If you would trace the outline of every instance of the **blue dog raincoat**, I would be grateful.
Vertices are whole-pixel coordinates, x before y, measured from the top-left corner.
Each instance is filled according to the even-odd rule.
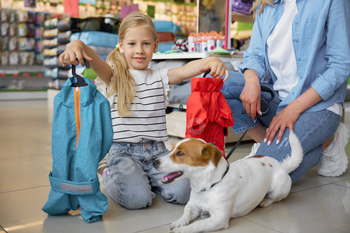
[[[71,210],[76,210],[81,206],[81,215],[84,220],[89,223],[97,221],[102,219],[102,215],[106,212],[108,204],[107,199],[100,191],[100,184],[97,175],[98,164],[102,160],[109,150],[112,144],[113,138],[113,131],[111,122],[110,107],[109,103],[105,97],[96,89],[96,85],[86,78],[83,81],[89,85],[78,87],[72,87],[72,83],[75,78],[71,76],[54,99],[54,111],[52,131],[52,154],[53,160],[52,171],[49,175],[51,187],[48,200],[42,210],[50,215],[66,214]]]

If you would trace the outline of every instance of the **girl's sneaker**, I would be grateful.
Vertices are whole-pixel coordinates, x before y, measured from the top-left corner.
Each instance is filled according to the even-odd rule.
[[[349,135],[349,131],[345,124],[340,123],[334,136],[333,143],[324,150],[320,168],[318,170],[318,174],[324,176],[332,177],[336,177],[342,175],[347,169],[348,161],[348,157],[345,151],[345,148],[348,143]]]

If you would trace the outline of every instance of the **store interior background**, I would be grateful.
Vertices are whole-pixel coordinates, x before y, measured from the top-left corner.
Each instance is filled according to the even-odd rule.
[[[226,0],[192,0],[178,1],[110,0],[106,1],[96,0],[1,0],[0,67],[0,232],[112,232],[129,233],[133,232],[152,233],[169,232],[169,225],[181,216],[184,206],[166,203],[159,195],[155,198],[151,207],[140,210],[128,210],[118,205],[108,197],[109,208],[101,221],[90,224],[84,222],[78,210],[62,216],[49,216],[41,210],[47,199],[51,187],[49,182],[48,175],[52,168],[51,143],[53,99],[71,73],[69,65],[62,67],[57,62],[57,58],[73,35],[69,28],[62,27],[58,31],[58,25],[68,22],[71,18],[83,20],[90,17],[102,17],[103,22],[114,25],[109,33],[109,47],[92,44],[103,58],[115,47],[116,29],[124,13],[137,9],[151,16],[158,21],[171,22],[173,26],[167,35],[162,52],[154,56],[152,66],[157,67],[182,65],[191,60],[212,56],[219,56],[231,71],[235,71],[237,66],[242,62],[242,53],[249,44],[252,22],[251,15],[231,10],[229,12],[230,24],[229,28],[225,27]],[[291,193],[286,199],[267,208],[257,208],[247,215],[240,218],[230,220],[229,228],[219,232],[328,232],[350,233],[350,173],[349,168],[343,176],[332,178],[318,176],[316,166],[293,185]],[[228,48],[230,53],[226,55],[211,55],[201,52],[195,53],[164,54],[168,49],[172,49],[174,42],[180,39],[187,40],[191,33],[214,31],[221,32],[229,38]],[[170,149],[172,144],[184,137],[185,121],[186,97],[173,96],[173,101],[167,111],[167,120],[169,139],[166,146]],[[248,136],[244,140],[229,160],[233,162],[249,154],[253,143]],[[226,152],[230,150],[240,136],[231,132],[226,140]],[[346,101],[343,121],[350,129],[350,104]],[[11,21],[11,14],[3,16],[4,11],[14,13],[15,21]],[[80,73],[87,74],[84,67],[77,67]],[[34,18],[29,17],[25,12],[34,12]],[[345,149],[350,155],[350,145]],[[233,4],[234,0],[229,0],[229,5]],[[41,15],[37,21],[36,13]],[[102,192],[107,195],[101,184]],[[183,92],[178,90],[173,93]]]

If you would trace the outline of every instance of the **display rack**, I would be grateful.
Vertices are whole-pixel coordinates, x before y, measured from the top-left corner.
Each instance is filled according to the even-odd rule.
[[[175,60],[179,59],[183,60],[187,59],[190,60],[201,59],[211,57],[216,57],[220,58],[223,62],[229,62],[233,60],[242,60],[243,58],[244,57],[240,54],[236,54],[233,50],[231,53],[231,54],[226,55],[220,54],[200,53],[183,53],[163,54],[153,54],[153,56],[152,60]]]
[[[10,65],[8,66],[0,66],[0,101],[4,100],[35,99],[46,99],[47,94],[46,93],[47,88],[45,84],[46,82],[46,78],[42,76],[46,67],[36,65],[32,66],[16,65]],[[26,85],[21,89],[17,89],[22,83]],[[13,84],[14,89],[10,88]]]

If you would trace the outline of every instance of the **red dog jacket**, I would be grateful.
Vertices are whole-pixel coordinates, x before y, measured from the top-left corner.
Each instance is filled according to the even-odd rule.
[[[220,90],[223,85],[223,80],[215,78],[201,78],[191,78],[191,91],[192,93],[187,100],[186,119],[186,138],[190,137],[201,138],[207,142],[211,142],[221,150],[225,157],[224,146],[225,145],[224,138],[224,128],[233,126],[234,122],[231,110]]]

